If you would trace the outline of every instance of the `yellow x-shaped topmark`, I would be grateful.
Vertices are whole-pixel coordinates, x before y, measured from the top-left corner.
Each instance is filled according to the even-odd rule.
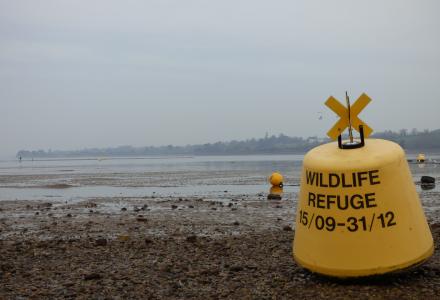
[[[325,103],[325,105],[335,112],[336,114],[340,116],[340,120],[329,130],[327,134],[331,139],[336,140],[349,125],[350,124],[348,108],[343,105],[336,99],[331,95]],[[367,138],[371,134],[373,130],[368,125],[358,118],[358,114],[368,105],[371,100],[364,92],[356,101],[352,106],[351,104],[350,114],[351,124],[353,128],[359,131],[359,125],[363,125],[364,137]]]

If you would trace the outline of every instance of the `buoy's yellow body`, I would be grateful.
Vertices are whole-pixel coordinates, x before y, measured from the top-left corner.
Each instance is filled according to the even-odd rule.
[[[400,146],[392,142],[378,139],[367,139],[363,148],[345,150],[339,149],[337,143],[330,143],[312,149],[304,158],[293,248],[294,259],[302,266],[314,272],[337,277],[355,277],[382,274],[406,268],[421,263],[432,255],[434,247],[431,233],[428,225],[403,151]]]
[[[279,186],[272,186],[270,189],[269,193],[267,198],[270,200],[281,200],[282,198],[283,192],[283,188]]]
[[[417,158],[417,162],[421,163],[425,162],[425,154],[418,154]]]
[[[275,172],[269,177],[269,181],[272,185],[273,186],[282,186],[283,184],[283,177],[280,173],[276,172]]]
[[[272,186],[270,189],[269,194],[278,195],[280,195],[280,197],[283,193],[283,188],[279,186]]]

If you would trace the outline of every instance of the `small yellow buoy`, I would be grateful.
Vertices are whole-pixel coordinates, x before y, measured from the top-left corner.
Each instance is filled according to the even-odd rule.
[[[270,200],[280,200],[282,199],[283,189],[282,187],[278,186],[272,186],[270,189],[267,199]]]
[[[425,161],[425,154],[420,153],[419,155],[418,153],[417,159],[416,159],[418,163],[424,163]]]
[[[304,158],[296,220],[293,253],[295,260],[304,267],[314,272],[337,277],[357,277],[388,273],[420,264],[432,255],[434,250],[433,239],[426,219],[402,148],[396,143],[379,139],[364,139],[364,123],[357,118],[357,114],[370,100],[364,93],[351,109],[348,101],[347,109],[338,102],[336,110],[342,114],[349,113],[338,121],[335,132],[339,132],[338,141],[319,146],[308,152]],[[361,142],[352,139],[351,124],[356,124],[361,134]],[[340,135],[348,126],[350,141],[343,143]]]
[[[280,173],[276,172],[274,172],[269,178],[269,182],[274,186],[282,187],[283,185],[283,177]]]

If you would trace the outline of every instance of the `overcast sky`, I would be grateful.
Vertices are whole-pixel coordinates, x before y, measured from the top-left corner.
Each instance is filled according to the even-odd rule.
[[[86,1],[0,0],[0,156],[13,156],[19,149],[74,149],[125,145],[144,146],[149,145],[206,143],[221,140],[243,139],[281,133],[293,136],[324,136],[337,118],[323,104],[331,94],[342,101],[347,89],[353,101],[364,91],[374,100],[360,116],[376,131],[405,128],[440,129],[440,1],[382,1],[312,1],[204,0]]]

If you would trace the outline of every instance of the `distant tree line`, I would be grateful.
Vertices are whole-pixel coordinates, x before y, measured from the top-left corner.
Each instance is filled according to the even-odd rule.
[[[73,157],[94,157],[117,156],[142,156],[193,155],[238,155],[261,154],[297,154],[306,152],[314,147],[330,141],[326,138],[310,137],[306,138],[298,137],[290,137],[283,134],[275,135],[270,136],[266,134],[264,138],[257,139],[253,138],[242,141],[235,141],[210,143],[194,145],[178,146],[171,145],[142,147],[124,146],[105,148],[88,148],[80,150],[19,150],[16,157],[29,158],[50,158]],[[433,151],[440,150],[440,129],[432,131],[427,130],[420,132],[415,129],[410,131],[403,129],[398,132],[386,131],[373,134],[372,137],[385,139],[394,141],[407,150]]]
[[[422,131],[418,131],[415,127],[411,130],[403,129],[397,132],[390,131],[390,130],[373,134],[373,137],[385,139],[393,141],[397,143],[406,150],[413,151],[422,151],[420,152],[429,151],[440,151],[440,129],[430,131],[426,129]]]

